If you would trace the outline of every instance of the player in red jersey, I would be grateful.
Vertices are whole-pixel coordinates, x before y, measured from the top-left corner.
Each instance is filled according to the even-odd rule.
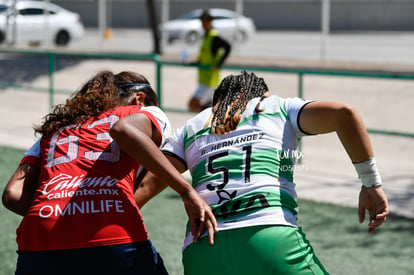
[[[140,74],[129,72],[114,74],[109,71],[101,71],[63,104],[56,106],[53,112],[47,115],[43,123],[34,130],[43,135],[26,153],[19,166],[4,190],[3,203],[9,210],[24,216],[17,230],[18,256],[16,274],[167,274],[162,259],[151,243],[134,196],[137,180],[147,168],[168,182],[182,197],[196,237],[207,228],[211,238],[216,228],[216,222],[210,208],[174,168],[159,150],[170,133],[170,124],[164,112],[157,107],[158,100],[147,79]]]

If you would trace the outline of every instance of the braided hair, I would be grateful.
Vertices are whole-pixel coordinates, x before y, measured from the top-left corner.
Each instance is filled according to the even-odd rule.
[[[269,90],[263,78],[259,78],[254,73],[250,73],[243,71],[238,75],[230,75],[224,78],[213,94],[213,114],[211,122],[211,130],[212,134],[223,134],[232,130],[236,129],[241,117],[241,116],[250,100],[256,97],[261,97],[261,99],[256,107],[256,112],[260,112],[259,106],[260,102],[264,98],[264,94]]]

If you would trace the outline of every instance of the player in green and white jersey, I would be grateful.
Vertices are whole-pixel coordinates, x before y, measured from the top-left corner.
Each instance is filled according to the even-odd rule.
[[[219,232],[215,234],[213,246],[209,245],[213,242],[212,238],[202,238],[197,242],[192,242],[194,237],[188,229],[183,249],[184,274],[328,274],[318,259],[297,222],[298,207],[293,174],[295,162],[302,155],[298,148],[298,139],[305,135],[336,131],[356,168],[364,186],[361,191],[360,208],[360,220],[366,209],[370,211],[370,232],[384,222],[388,213],[388,203],[381,186],[381,179],[373,161],[372,150],[367,133],[359,116],[353,108],[340,103],[313,102],[297,98],[281,98],[274,95],[270,96],[264,80],[251,73],[243,72],[239,75],[233,75],[226,77],[215,91],[213,102],[213,107],[205,110],[186,122],[184,126],[176,131],[162,150],[181,173],[188,169],[192,177],[192,185],[210,206],[218,222]],[[149,197],[143,193],[136,196],[139,204],[144,203]],[[154,190],[163,188],[160,184]],[[148,189],[152,184],[144,184]],[[153,194],[159,191],[147,191]],[[151,181],[147,178],[146,183]]]

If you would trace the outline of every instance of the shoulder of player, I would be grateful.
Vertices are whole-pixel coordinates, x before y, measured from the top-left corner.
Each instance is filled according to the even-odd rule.
[[[127,106],[121,106],[116,108],[113,112],[122,116],[124,116],[132,114],[141,112],[145,113],[149,113],[157,117],[166,117],[166,115],[163,110],[156,106],[144,106],[131,105]]]
[[[251,99],[246,107],[245,113],[254,113],[257,105],[260,102],[259,109],[261,109],[263,113],[270,112],[274,112],[274,109],[279,107],[280,102],[283,99],[276,95],[272,95],[268,97],[267,97],[262,100],[261,99],[261,102],[259,97]]]
[[[186,121],[185,125],[191,125],[203,128],[207,121],[210,117],[212,113],[212,107],[205,109],[188,120]]]

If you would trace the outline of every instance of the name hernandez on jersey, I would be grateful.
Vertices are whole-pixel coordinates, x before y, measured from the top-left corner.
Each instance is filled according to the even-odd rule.
[[[135,203],[133,196],[134,185],[137,174],[141,166],[120,149],[119,145],[115,143],[109,135],[109,129],[121,118],[131,114],[139,112],[145,114],[160,131],[164,143],[170,132],[170,124],[164,113],[157,107],[124,106],[104,113],[80,126],[71,125],[63,128],[51,135],[43,137],[30,149],[26,153],[21,163],[31,163],[41,166],[39,185],[36,191],[35,199],[17,230],[18,235],[17,240],[20,251],[36,251],[62,249],[68,249],[142,241],[147,240],[148,235],[139,210]]]

